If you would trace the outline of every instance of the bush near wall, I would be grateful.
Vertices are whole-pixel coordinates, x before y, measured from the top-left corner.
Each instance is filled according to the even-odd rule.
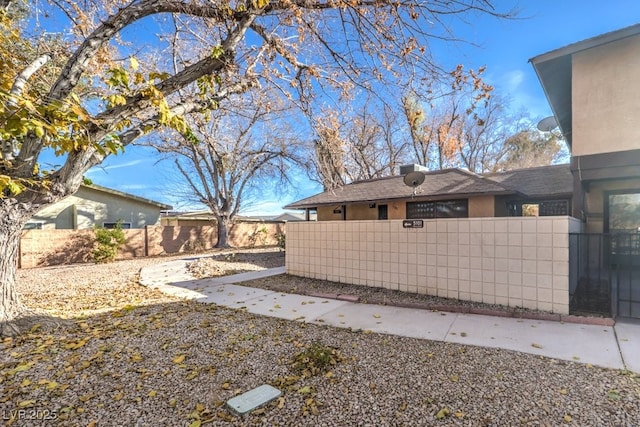
[[[143,229],[135,229],[123,230],[126,238],[124,245],[120,248],[116,259],[130,259],[136,257],[198,252],[212,249],[217,241],[217,230],[215,226],[182,226],[148,226]],[[66,264],[92,262],[91,255],[95,234],[93,230],[43,230],[24,230],[20,245],[19,268],[28,268]],[[229,234],[229,243],[235,247],[274,246],[278,244],[277,234],[285,234],[285,222],[236,222],[231,227]]]

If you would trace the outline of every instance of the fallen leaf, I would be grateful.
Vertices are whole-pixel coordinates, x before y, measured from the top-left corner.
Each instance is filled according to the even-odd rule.
[[[155,397],[157,395],[157,391],[153,390],[149,392],[148,395],[150,397]]]
[[[532,343],[531,346],[535,348],[541,349],[544,347],[541,345],[536,343]]]
[[[311,393],[311,387],[309,386],[305,386],[297,390],[301,394],[307,394]]]
[[[378,314],[374,314],[373,317],[375,318],[379,318],[382,317]]]
[[[36,402],[35,400],[23,400],[25,401],[20,401],[18,404],[18,408],[26,408],[34,406]]]
[[[185,355],[181,354],[176,356],[172,359],[173,364],[174,363],[177,364],[181,364],[185,359]]]
[[[438,419],[442,419],[445,417],[450,414],[450,410],[448,408],[444,407],[436,414],[436,418]]]
[[[565,422],[570,423],[572,421],[572,417],[569,415],[565,415],[563,418]]]

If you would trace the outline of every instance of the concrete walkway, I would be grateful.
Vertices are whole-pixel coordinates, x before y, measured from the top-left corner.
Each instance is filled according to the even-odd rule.
[[[451,313],[381,305],[352,303],[348,301],[284,293],[243,286],[236,284],[245,281],[285,273],[284,267],[245,273],[217,278],[197,280],[188,274],[185,266],[192,260],[186,259],[143,268],[140,275],[142,284],[159,289],[169,295],[235,308],[242,308],[252,313],[291,320],[409,337],[512,350],[609,368],[624,369],[640,373],[640,321],[618,320],[614,326],[601,326],[549,321],[498,317],[474,314]]]

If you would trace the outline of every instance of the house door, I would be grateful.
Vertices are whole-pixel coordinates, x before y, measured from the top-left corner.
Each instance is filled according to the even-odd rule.
[[[605,209],[605,233],[609,234],[611,239],[610,256],[612,300],[617,301],[617,316],[624,317],[640,318],[640,191],[617,191],[607,193]]]

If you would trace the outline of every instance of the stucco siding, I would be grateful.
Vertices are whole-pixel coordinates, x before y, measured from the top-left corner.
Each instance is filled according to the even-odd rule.
[[[640,112],[640,78],[640,36],[638,35],[573,54],[572,80],[572,141],[572,155],[579,156],[637,149],[640,141],[640,127],[637,122]]]

